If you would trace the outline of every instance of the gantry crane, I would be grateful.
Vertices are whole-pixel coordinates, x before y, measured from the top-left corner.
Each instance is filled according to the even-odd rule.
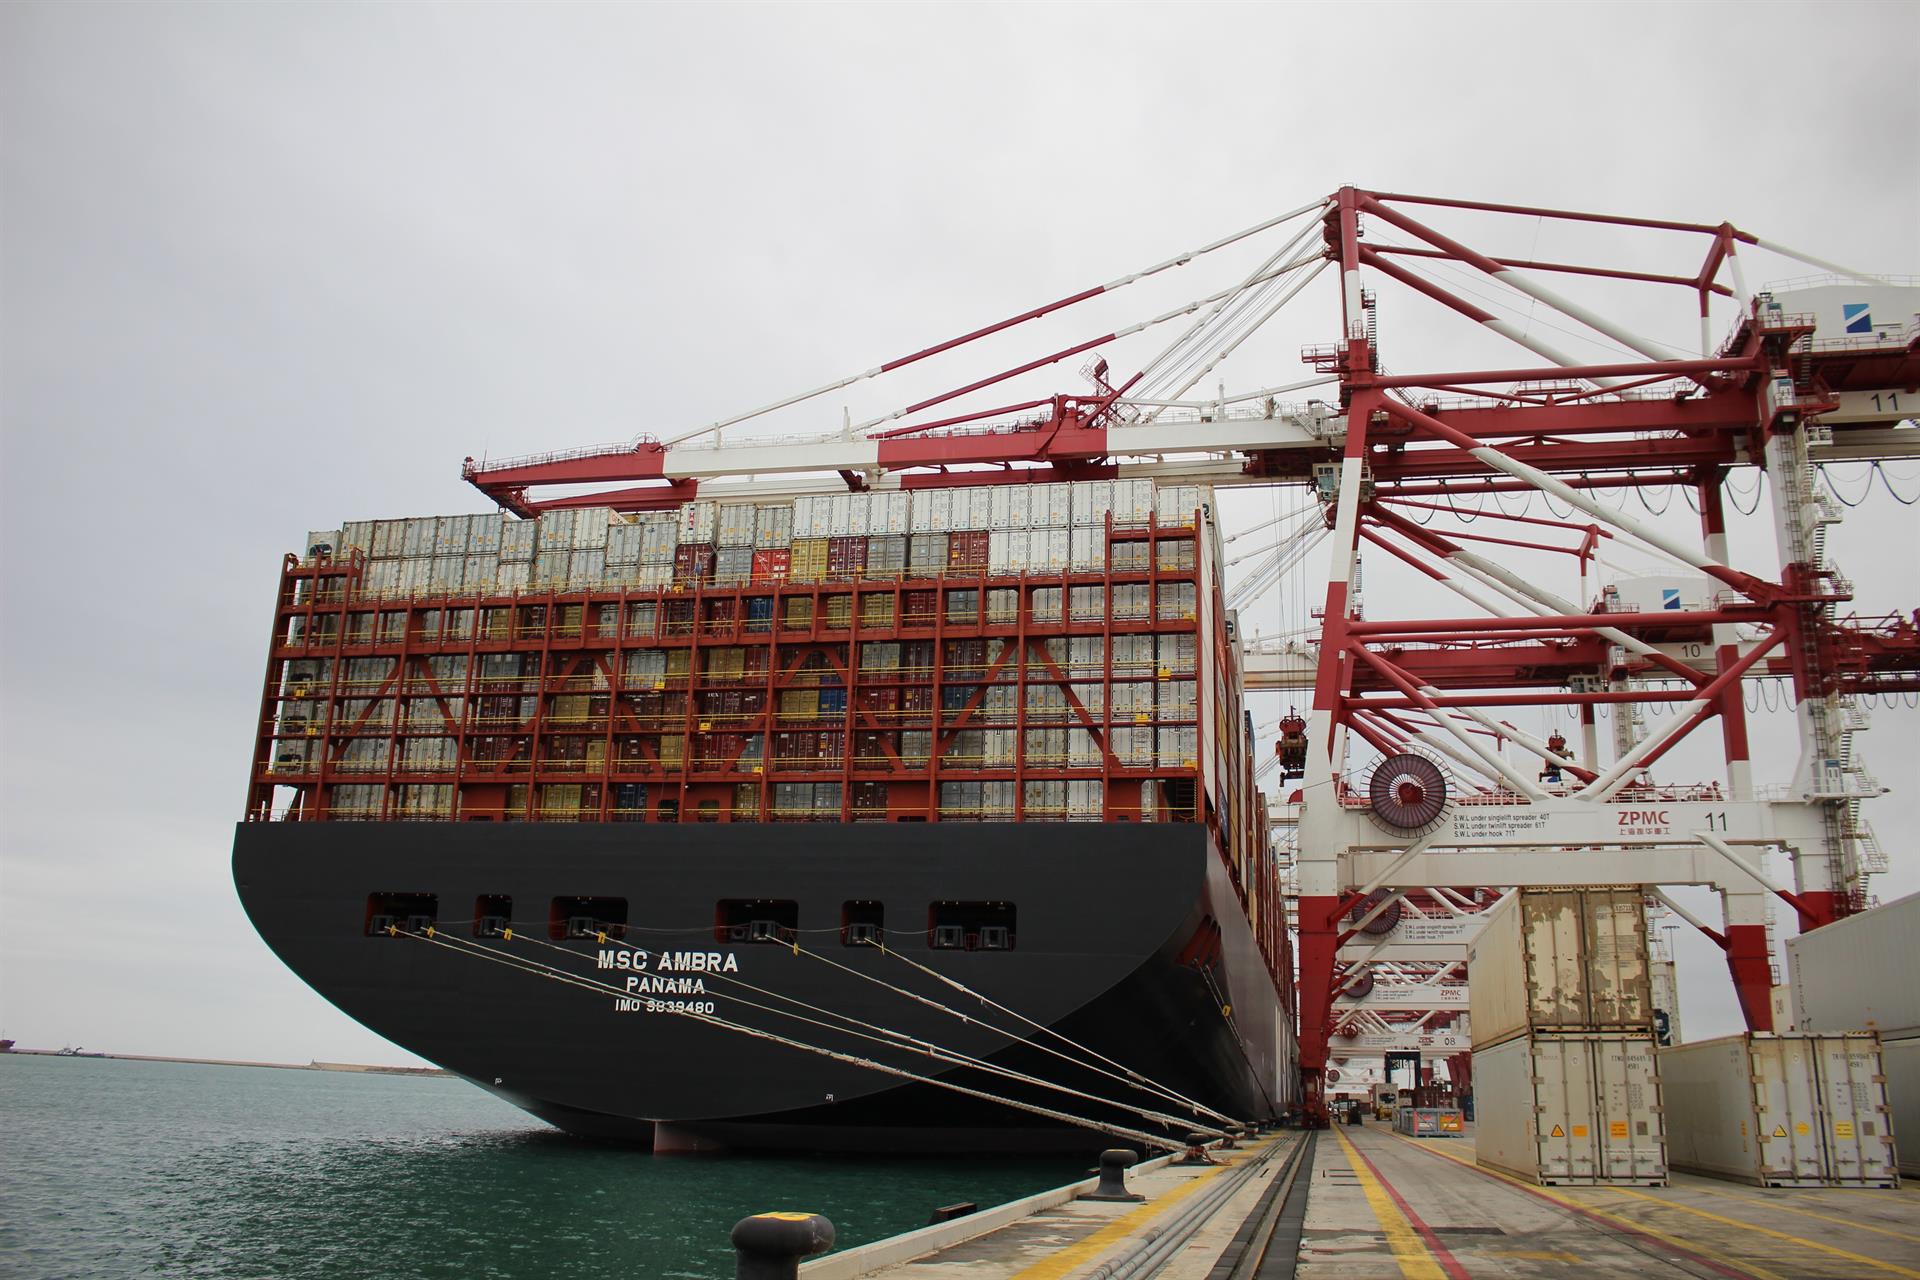
[[[1323,1115],[1322,1084],[1335,1031],[1394,1043],[1436,1034],[1460,999],[1452,952],[1391,957],[1366,942],[1369,927],[1404,908],[1440,921],[1472,916],[1518,885],[1645,884],[1722,946],[1749,1028],[1770,1028],[1768,902],[1781,900],[1809,930],[1859,908],[1877,852],[1858,807],[1876,788],[1851,749],[1855,693],[1920,689],[1920,636],[1913,616],[1847,617],[1851,586],[1825,556],[1825,531],[1838,514],[1815,484],[1822,464],[1920,458],[1920,286],[1846,269],[1731,227],[1348,189],[1166,261],[695,432],[500,462],[466,461],[466,479],[522,516],[562,507],[664,508],[700,497],[1158,476],[1217,486],[1310,485],[1321,501],[1311,534],[1330,555],[1318,637],[1247,648],[1249,687],[1312,692],[1303,752],[1297,728],[1286,736],[1297,792],[1298,1019],[1308,1110]],[[1232,287],[831,433],[798,440],[741,435],[742,424],[959,349],[1284,227],[1293,238]],[[1685,273],[1491,256],[1428,223],[1457,213],[1693,239],[1699,264]],[[1327,269],[1338,273],[1338,340],[1303,351],[1314,377],[1209,400],[1185,397],[1250,334]],[[1528,352],[1506,367],[1387,373],[1377,336],[1375,288],[1397,287]],[[1185,322],[1174,344],[1125,380],[1094,363],[1090,391],[966,409],[992,388],[1140,332]],[[1681,298],[1699,322],[1699,351],[1678,351],[1562,294],[1553,276],[1648,286]],[[1742,683],[1765,675],[1790,678],[1800,752],[1785,789],[1764,789],[1754,780]],[[1634,548],[1672,568],[1647,594],[1602,589],[1571,597],[1510,566],[1512,555],[1561,557],[1582,581],[1602,548]],[[1745,469],[1767,476],[1780,563],[1761,570],[1731,562],[1725,513],[1727,477]],[[1470,609],[1362,615],[1351,588],[1361,550],[1396,563]],[[1625,513],[1600,491],[1657,486],[1685,491],[1700,515],[1696,532]],[[1649,770],[1713,722],[1723,769],[1696,782],[1656,784]],[[1529,298],[1555,325],[1520,325],[1500,318],[1439,272],[1488,280]],[[1748,288],[1745,260],[1762,250],[1826,273],[1820,281],[1771,293]],[[1559,325],[1600,337],[1623,354],[1600,364],[1567,354],[1545,336]],[[1531,734],[1513,723],[1534,708],[1577,711],[1580,741]],[[1717,925],[1682,909],[1661,886],[1710,885],[1723,900]],[[1494,533],[1437,524],[1465,495],[1480,503]],[[1710,318],[1714,298],[1729,300],[1737,321],[1718,342]],[[1366,999],[1384,974],[1409,1018]],[[1678,698],[1680,711],[1652,728],[1635,709]],[[1511,513],[1497,501],[1532,495],[1550,514]],[[1789,874],[1776,880],[1763,855],[1783,848]],[[1310,388],[1319,398],[1293,409],[1279,398]],[[1611,742],[1599,734],[1599,709],[1613,708]]]

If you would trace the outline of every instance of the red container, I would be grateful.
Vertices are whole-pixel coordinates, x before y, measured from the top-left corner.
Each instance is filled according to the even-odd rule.
[[[711,575],[715,558],[715,547],[711,544],[682,544],[676,548],[675,557],[674,578],[677,583],[690,586],[705,582]]]
[[[842,537],[829,539],[828,556],[828,578],[835,580],[844,580],[861,576],[867,564],[867,539],[860,537]]]
[[[910,628],[919,627],[932,627],[937,623],[938,601],[938,592],[928,589],[913,589],[903,593],[901,626]]]
[[[752,580],[756,582],[778,582],[788,579],[791,565],[791,549],[782,548],[755,551],[752,558]]]
[[[863,687],[857,690],[857,704],[863,711],[896,711],[899,706],[900,690],[892,687]]]
[[[949,569],[953,571],[970,572],[985,572],[989,563],[989,532],[982,530],[956,532],[950,535],[949,548]]]

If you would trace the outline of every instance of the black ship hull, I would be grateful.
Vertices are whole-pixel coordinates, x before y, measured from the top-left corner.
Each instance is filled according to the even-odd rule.
[[[307,984],[368,1028],[571,1133],[653,1143],[659,1149],[755,1148],[923,1152],[1095,1149],[1112,1138],[1052,1118],[688,1017],[675,1007],[1044,1109],[1179,1136],[1185,1124],[1149,1123],[1121,1106],[1101,1105],[861,1037],[839,1015],[1106,1099],[1177,1113],[1183,1109],[1083,1065],[1090,1057],[911,967],[914,961],[1185,1097],[1239,1118],[1274,1116],[1289,1102],[1295,1071],[1291,1020],[1205,827],[1174,824],[609,824],[245,823],[237,829],[233,870],[241,899],[261,937]],[[989,903],[1012,910],[1006,948],[935,947],[935,907]],[[797,932],[774,942],[750,942],[716,929],[723,900],[795,903]],[[626,915],[625,940],[564,937],[573,899],[617,901]],[[886,950],[844,942],[844,921],[882,909]],[[431,906],[435,937],[406,933],[407,906]],[[368,932],[372,917],[398,904],[400,937]],[[507,915],[514,938],[476,936],[486,914]],[[867,979],[874,978],[967,1015],[966,1021]]]

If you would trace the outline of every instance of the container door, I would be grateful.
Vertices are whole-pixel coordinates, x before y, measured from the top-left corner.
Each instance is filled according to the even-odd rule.
[[[1750,1038],[1751,1075],[1757,1124],[1762,1145],[1762,1176],[1767,1185],[1818,1185],[1826,1179],[1826,1163],[1813,1042],[1797,1037],[1754,1036]]]
[[[1824,1036],[1797,1041],[1811,1057],[1823,1105],[1829,1178],[1841,1184],[1870,1183],[1891,1185],[1896,1176],[1885,1081],[1876,1037]]]
[[[1577,1039],[1532,1040],[1533,1075],[1537,1104],[1536,1139],[1539,1150],[1539,1179],[1545,1183],[1591,1181],[1594,1169],[1594,1083],[1589,1042]]]
[[[1589,1026],[1589,1005],[1586,988],[1587,967],[1583,962],[1581,919],[1582,894],[1575,890],[1524,891],[1520,896],[1521,924],[1525,952],[1529,1022],[1536,1027],[1561,1028]]]
[[[1664,1137],[1654,1045],[1650,1038],[1602,1037],[1591,1041],[1596,1088],[1596,1176],[1606,1180],[1665,1182],[1667,1176]]]

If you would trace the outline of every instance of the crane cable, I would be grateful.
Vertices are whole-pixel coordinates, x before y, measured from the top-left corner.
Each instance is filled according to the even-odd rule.
[[[1002,1105],[1074,1126],[1142,1142],[1166,1151],[1183,1151],[1187,1144],[1124,1126],[1088,1119],[1050,1108],[997,1095],[859,1056],[818,1046],[709,1014],[663,1007],[662,1012],[776,1043],[874,1071]],[[516,957],[505,957],[485,947],[474,951],[441,939],[438,935],[417,933],[390,926],[390,936],[403,937],[445,948],[457,954],[495,962],[528,974],[621,999],[632,998],[618,987],[566,973],[534,962],[522,962]]]
[[[1074,1065],[1097,1073],[1139,1090],[1172,1099],[1179,1097],[1163,1086],[1132,1073],[1125,1075],[1073,1057],[1038,1041],[969,1015],[951,1007],[794,944],[793,954],[807,956],[972,1025],[978,1026]],[[1164,1113],[1101,1099],[1112,1105],[1165,1121],[1178,1120],[1181,1124],[1191,1123],[1188,1118],[1170,1116]],[[1195,1114],[1200,1114],[1202,1109],[1195,1107]],[[869,946],[884,946],[877,942]],[[1209,1131],[1224,1134],[1221,1130]]]
[[[1077,1050],[1093,1057],[1173,1100],[1226,1123],[1234,1123],[1233,1118],[1155,1082],[1140,1074],[1057,1031],[1017,1012],[968,987],[959,981],[915,961],[895,950],[881,946],[881,951],[957,990],[1034,1028],[1059,1040]]]
[[[1131,1113],[1173,1127],[1191,1127],[1190,1119],[1109,1099],[997,1064],[929,1041],[724,974],[705,972],[702,977],[739,986],[748,990],[863,1029],[855,1031],[733,996],[740,1004],[860,1038],[905,1049],[954,1065],[969,1066],[1001,1077]],[[536,937],[523,935],[524,940],[575,958],[585,959],[582,953]],[[924,1002],[962,1019],[995,1031],[1000,1030],[928,1001]],[[621,939],[609,937],[607,943],[633,951],[643,950]],[[798,955],[801,951],[797,943],[786,944]],[[1225,1136],[1224,1131],[1215,1131],[1213,1136]]]

